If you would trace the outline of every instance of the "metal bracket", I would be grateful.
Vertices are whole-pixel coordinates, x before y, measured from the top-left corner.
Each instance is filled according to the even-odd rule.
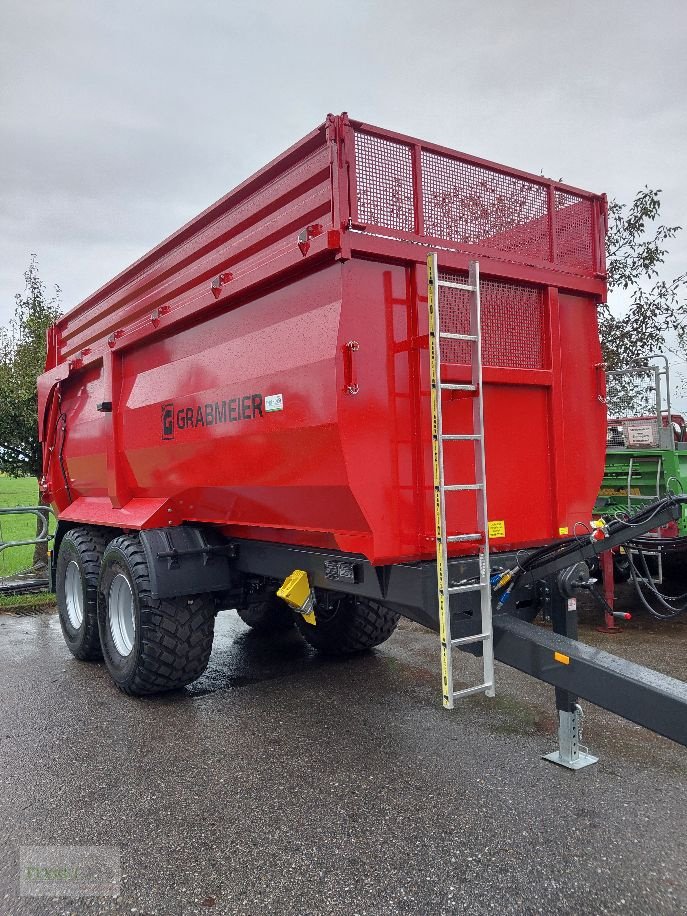
[[[360,347],[359,342],[354,340],[349,340],[344,347],[344,363],[345,389],[348,394],[353,395],[357,395],[360,389],[356,379],[355,368],[353,358],[353,354],[359,351]]]
[[[41,525],[40,530],[35,537],[11,541],[2,541],[2,532],[0,524],[0,555],[4,550],[14,547],[35,545],[43,543],[48,545],[55,536],[49,532],[50,516],[55,517],[54,510],[49,506],[38,506],[36,507],[9,507],[0,509],[0,522],[3,516],[22,515],[35,515],[40,521]],[[31,591],[41,591],[47,588],[52,589],[51,583],[47,576],[36,576],[26,577],[21,573],[16,575],[2,578],[0,582],[0,594],[6,593],[13,594]]]
[[[588,749],[581,744],[583,709],[576,703],[572,711],[559,710],[559,750],[543,755],[543,759],[548,760],[569,769],[576,770],[584,768],[598,762],[598,758],[588,753]]]
[[[3,541],[0,536],[0,552],[13,547],[36,545],[42,543],[48,544],[54,537],[49,531],[49,515],[56,516],[52,506],[46,506],[28,507],[14,507],[0,508],[0,516],[25,515],[34,515],[41,521],[41,528],[34,538],[21,539],[12,541]]]

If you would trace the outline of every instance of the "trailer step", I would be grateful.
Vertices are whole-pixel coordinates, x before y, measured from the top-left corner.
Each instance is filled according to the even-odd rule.
[[[452,697],[454,700],[479,693],[485,693],[488,695],[493,695],[494,685],[493,681],[485,681],[485,683],[453,692]]]
[[[439,387],[444,390],[463,391],[476,391],[477,389],[475,385],[469,384],[447,383],[442,382]]]
[[[442,339],[447,339],[460,341],[473,342],[473,343],[477,341],[477,337],[473,334],[468,334],[448,332],[439,332],[438,336]]]
[[[439,280],[438,257],[434,252],[427,258],[429,322],[433,462],[435,495],[435,534],[437,553],[437,580],[441,649],[443,703],[446,708],[453,708],[455,699],[481,692],[494,697],[494,665],[491,596],[484,447],[482,346],[480,305],[479,264],[471,261],[468,284]],[[477,495],[477,532],[447,535],[446,493],[453,491],[475,491]],[[483,642],[482,664],[483,676],[481,684],[458,691],[454,690],[452,649],[478,642]],[[479,634],[455,639],[451,638],[451,597],[476,591],[480,596],[481,625]],[[448,575],[448,543],[476,543],[479,559],[480,577],[477,583],[451,586]],[[446,484],[444,474],[444,443],[453,441],[472,442],[474,454],[474,483]],[[471,384],[441,382],[441,344],[443,340],[463,341],[470,345]],[[441,291],[443,287],[470,292],[470,318],[469,333],[459,333],[441,329]],[[443,433],[442,390],[475,392],[472,401],[472,430]]]
[[[453,646],[458,646],[482,642],[492,638],[492,635],[488,633],[481,633],[474,635],[452,639],[450,644]]]
[[[473,592],[482,590],[484,583],[472,583],[474,584],[469,584],[457,586],[448,586],[447,591],[448,595]]]
[[[468,291],[475,292],[476,288],[474,285],[467,284],[451,281],[437,280],[437,286]]]

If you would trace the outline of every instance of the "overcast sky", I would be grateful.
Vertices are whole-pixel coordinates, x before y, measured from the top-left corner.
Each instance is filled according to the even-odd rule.
[[[684,2],[521,0],[383,0],[332,2],[309,0],[192,0],[0,0],[0,324],[8,320],[32,251],[38,254],[42,279],[60,285],[65,309],[74,304],[323,120],[326,113],[347,110],[353,117],[627,200],[644,184],[664,189],[664,220],[687,225],[686,6]],[[687,268],[687,231],[673,250],[666,272],[679,273]]]

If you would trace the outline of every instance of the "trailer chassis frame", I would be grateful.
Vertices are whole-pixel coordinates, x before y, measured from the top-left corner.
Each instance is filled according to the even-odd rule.
[[[562,557],[553,557],[521,575],[510,599],[510,609],[494,608],[494,658],[554,687],[559,723],[559,748],[544,758],[575,771],[598,761],[580,742],[582,712],[578,702],[580,697],[687,747],[687,684],[579,642],[575,590],[589,584],[587,562],[659,525],[678,518],[682,508],[676,500],[662,500],[650,520],[628,526],[601,539],[593,537],[580,538],[575,550]],[[377,568],[360,556],[241,539],[233,541],[236,566],[246,574],[285,576],[298,567],[306,570],[314,586],[348,592],[394,605],[403,615],[438,632],[439,627],[435,560]],[[460,610],[452,611],[452,632],[462,637],[480,633],[479,597],[465,593]],[[470,556],[449,558],[448,573],[451,585],[479,577],[479,559]],[[499,572],[533,552],[492,554],[492,572]],[[551,618],[552,631],[531,623],[541,610]],[[464,651],[479,652],[482,648],[473,645]],[[344,569],[347,575],[338,578],[335,571]]]

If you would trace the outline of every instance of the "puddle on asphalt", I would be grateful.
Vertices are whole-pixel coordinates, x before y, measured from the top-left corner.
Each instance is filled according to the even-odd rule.
[[[158,702],[167,698],[176,702],[181,696],[191,699],[205,696],[219,691],[302,674],[306,671],[327,667],[333,668],[351,664],[351,658],[338,658],[321,655],[304,641],[294,625],[292,630],[267,636],[258,634],[245,625],[234,610],[220,612],[217,616],[212,652],[207,671],[196,681],[179,691],[173,691],[155,698]],[[11,646],[13,659],[34,657],[37,651],[54,653],[56,643],[64,649],[58,615],[49,610],[44,614],[18,615],[11,613],[0,615],[0,639],[6,649]]]
[[[320,655],[305,642],[295,628],[285,633],[276,633],[270,637],[258,634],[248,628],[238,617],[234,611],[223,611],[216,618],[214,643],[210,662],[203,676],[185,688],[184,692],[189,698],[200,697],[225,689],[229,689],[286,677],[308,670],[339,664],[338,660]]]

